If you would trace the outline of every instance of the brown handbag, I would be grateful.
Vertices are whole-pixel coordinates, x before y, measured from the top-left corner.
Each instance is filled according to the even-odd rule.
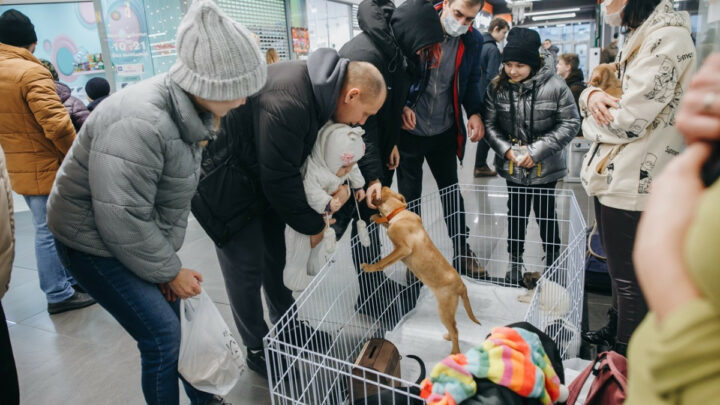
[[[352,370],[352,377],[350,377],[351,397],[351,402],[378,394],[379,384],[388,387],[396,387],[400,384],[383,376],[383,374],[392,376],[397,378],[401,378],[400,354],[394,344],[387,340],[378,338],[373,338],[366,342],[357,359],[354,366]],[[377,373],[359,368],[362,367],[377,371]]]

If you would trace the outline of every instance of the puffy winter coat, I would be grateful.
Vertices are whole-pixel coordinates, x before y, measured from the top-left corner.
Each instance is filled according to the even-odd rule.
[[[498,88],[492,82],[486,96],[484,119],[487,140],[496,153],[495,166],[500,175],[512,182],[525,185],[534,185],[550,183],[564,177],[567,172],[564,148],[578,132],[581,123],[573,96],[565,81],[551,69],[549,58],[544,58],[544,63],[540,70],[532,77],[519,84],[510,83]],[[530,169],[521,168],[505,158],[505,154],[514,144],[526,145],[529,153],[536,166]]]
[[[0,297],[1,299],[9,287],[10,278],[14,257],[14,247],[15,243],[14,234],[13,199],[11,190],[11,186],[5,163],[5,154],[0,146]]]
[[[357,189],[365,186],[365,181],[357,164],[353,165],[349,173],[342,177],[338,177],[329,167],[325,159],[325,152],[327,143],[330,136],[350,136],[345,134],[336,134],[336,129],[348,133],[352,132],[354,136],[362,136],[362,130],[350,128],[343,124],[328,122],[319,132],[312,151],[301,168],[301,172],[304,177],[303,184],[308,203],[317,213],[324,214],[332,198],[331,194],[335,192],[339,186],[348,181],[351,189]]]
[[[691,36],[690,18],[687,12],[674,10],[673,3],[668,0],[662,0],[645,22],[630,34],[618,58],[622,81],[623,92],[618,109],[611,110],[614,120],[610,126],[599,126],[587,109],[589,94],[600,89],[590,87],[583,92],[580,98],[581,113],[585,118],[583,122],[583,135],[594,143],[586,155],[581,172],[581,181],[589,196],[596,196],[603,205],[617,209],[640,211],[644,209],[652,180],[683,148],[683,139],[674,126],[676,112],[682,96],[690,81],[695,69],[695,49]]]
[[[5,151],[7,166],[13,189],[17,193],[25,195],[48,195],[61,162],[75,139],[75,131],[67,111],[58,98],[52,77],[46,67],[26,49],[0,43],[0,143]]]
[[[55,84],[57,93],[61,101],[66,108],[69,114],[76,132],[78,132],[87,118],[90,112],[83,102],[79,99],[71,95],[71,89],[63,83],[56,81]]]
[[[455,59],[455,72],[453,80],[453,101],[455,123],[458,131],[456,138],[456,154],[461,162],[464,157],[467,134],[467,130],[462,117],[462,107],[468,117],[475,114],[480,114],[483,108],[482,80],[483,70],[480,61],[480,55],[484,41],[482,35],[471,26],[467,33],[461,35]],[[414,106],[424,91],[429,79],[428,69],[421,66],[421,70],[418,80],[411,84],[407,105]],[[441,14],[443,2],[439,2],[434,6],[437,12]]]
[[[358,23],[363,32],[352,39],[340,49],[339,55],[352,61],[363,61],[371,63],[377,67],[383,75],[388,89],[385,103],[375,116],[369,118],[363,128],[365,132],[363,139],[367,148],[365,156],[359,163],[363,176],[369,181],[383,179],[384,168],[393,147],[397,145],[401,126],[401,113],[408,95],[411,72],[417,70],[418,59],[416,52],[426,46],[441,42],[443,38],[442,26],[432,5],[424,0],[409,0],[396,9],[392,0],[364,0],[358,7]]]
[[[105,100],[102,108],[90,115],[73,147],[61,167],[47,204],[47,223],[56,238],[70,248],[97,256],[114,257],[141,278],[153,283],[164,283],[174,279],[182,265],[176,254],[184,240],[191,200],[199,180],[202,149],[199,143],[213,136],[214,121],[211,114],[200,114],[187,94],[166,75],[159,75],[124,89]]]
[[[331,117],[335,109],[349,61],[339,57],[336,51],[331,49],[319,49],[312,53],[307,61],[280,62],[268,66],[268,79],[262,90],[249,98],[244,105],[230,112],[221,122],[222,131],[228,132],[209,145],[203,164],[203,176],[207,175],[227,158],[236,169],[221,188],[201,186],[193,200],[193,212],[204,228],[220,228],[213,239],[218,245],[224,243],[246,225],[247,210],[237,210],[239,206],[262,206],[267,203],[284,222],[302,234],[313,235],[322,231],[325,225],[323,217],[310,207],[306,198],[300,169],[313,148],[319,130]],[[262,208],[252,208],[256,212],[263,212]]]

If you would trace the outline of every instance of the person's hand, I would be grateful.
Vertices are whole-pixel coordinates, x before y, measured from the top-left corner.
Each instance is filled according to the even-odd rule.
[[[467,127],[467,131],[470,136],[469,139],[473,142],[477,142],[483,138],[485,134],[485,129],[484,124],[479,114],[474,114],[469,117]]]
[[[619,99],[608,94],[601,90],[597,90],[592,92],[588,98],[587,107],[590,112],[598,124],[607,126],[615,120],[608,108],[618,108],[619,104],[618,103]]]
[[[178,296],[173,293],[168,284],[169,283],[165,283],[163,284],[158,284],[158,287],[165,298],[168,302],[175,302],[178,298]]]
[[[323,240],[325,231],[327,228],[328,224],[331,225],[335,223],[337,221],[333,218],[330,218],[330,219],[322,231],[317,234],[313,235],[310,236],[311,248],[314,248]]]
[[[517,165],[523,168],[530,169],[534,167],[535,163],[531,157],[529,153],[525,153],[520,159],[516,161]]]
[[[344,204],[338,199],[336,198],[332,198],[330,202],[330,212],[333,213],[337,212]]]
[[[638,227],[633,255],[636,272],[641,288],[650,308],[660,320],[679,306],[699,296],[698,290],[688,272],[684,258],[684,247],[689,229],[693,221],[697,207],[705,188],[700,177],[701,167],[711,154],[711,147],[705,143],[694,143],[668,165],[659,177],[653,181],[648,202]]]
[[[399,151],[397,145],[395,145],[392,150],[389,157],[389,160],[386,166],[390,170],[395,170],[399,165],[400,160],[400,156]]]
[[[691,82],[687,92],[683,98],[676,117],[677,128],[683,133],[688,144],[698,141],[720,140],[720,53],[716,53],[709,56]]]
[[[401,128],[406,131],[410,131],[414,129],[416,125],[416,117],[415,112],[411,109],[405,105],[402,112],[402,124]]]
[[[382,185],[379,180],[374,180],[370,185],[367,190],[366,195],[366,203],[369,208],[374,209],[378,208],[371,202],[375,199],[381,199]]]
[[[315,248],[322,240],[324,236],[324,228],[323,231],[315,235],[311,235],[311,248]]]
[[[340,205],[341,206],[345,204],[349,199],[351,194],[349,186],[347,184],[343,184],[338,187],[338,189],[332,194],[333,200],[339,201]]]
[[[183,299],[192,297],[201,293],[201,288],[200,284],[203,280],[202,276],[200,273],[190,269],[181,268],[175,278],[171,281],[167,283],[167,286],[176,297]]]
[[[514,153],[512,149],[509,149],[505,154],[505,158],[510,161],[512,162],[516,162],[516,158]]]
[[[358,201],[362,201],[365,197],[365,193],[364,189],[360,188],[355,192],[354,196],[357,202]]]

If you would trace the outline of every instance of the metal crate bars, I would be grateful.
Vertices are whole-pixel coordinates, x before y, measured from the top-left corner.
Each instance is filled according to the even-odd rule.
[[[386,375],[354,364],[366,341],[374,337],[386,338],[396,344],[401,353],[418,355],[425,360],[429,372],[435,360],[448,356],[450,343],[429,341],[419,353],[413,344],[443,335],[445,330],[436,315],[426,317],[433,330],[429,334],[410,329],[421,308],[428,308],[432,296],[400,262],[382,272],[369,274],[358,271],[360,263],[374,263],[394,249],[383,228],[370,223],[371,247],[361,247],[359,240],[345,235],[332,258],[265,338],[271,396],[273,404],[370,404],[374,403],[411,404],[418,400],[419,387],[411,381],[417,376],[404,373],[401,377]],[[408,209],[420,213],[425,227],[437,247],[462,276],[472,301],[478,299],[499,301],[501,309],[488,318],[478,315],[479,308],[473,302],[473,310],[487,329],[516,321],[526,320],[550,335],[557,344],[564,358],[576,357],[579,352],[585,253],[585,221],[572,191],[561,189],[553,191],[530,188],[481,185],[456,185],[426,195],[408,204]],[[527,296],[529,303],[520,303],[517,298],[527,291],[518,287],[522,280],[505,279],[506,273],[517,267],[525,274],[536,273],[542,274],[532,295]],[[484,339],[484,334],[464,332],[470,327],[459,324],[468,318],[460,304],[456,314],[461,337],[461,349],[466,350]],[[471,273],[473,259],[485,268],[485,274]],[[522,242],[520,228],[528,227]],[[525,224],[525,212],[531,212]]]

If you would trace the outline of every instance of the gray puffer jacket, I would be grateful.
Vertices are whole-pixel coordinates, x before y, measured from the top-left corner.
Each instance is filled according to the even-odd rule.
[[[524,185],[534,185],[545,184],[563,178],[567,172],[564,148],[576,135],[580,128],[581,122],[572,93],[562,78],[555,74],[551,58],[544,58],[545,63],[533,77],[519,84],[510,83],[496,90],[495,81],[489,85],[485,100],[484,122],[486,129],[486,139],[497,154],[495,161],[495,168],[501,176],[510,181]],[[531,169],[520,168],[505,158],[505,154],[514,144],[526,145],[531,157],[537,165]]]
[[[199,142],[213,137],[211,114],[200,114],[187,94],[166,75],[160,75],[129,87],[111,96],[87,120],[59,170],[47,206],[47,220],[49,228],[60,242],[72,249],[98,256],[115,258],[145,281],[163,283],[174,279],[182,265],[176,253],[184,240],[191,200],[198,183],[202,151]]]

